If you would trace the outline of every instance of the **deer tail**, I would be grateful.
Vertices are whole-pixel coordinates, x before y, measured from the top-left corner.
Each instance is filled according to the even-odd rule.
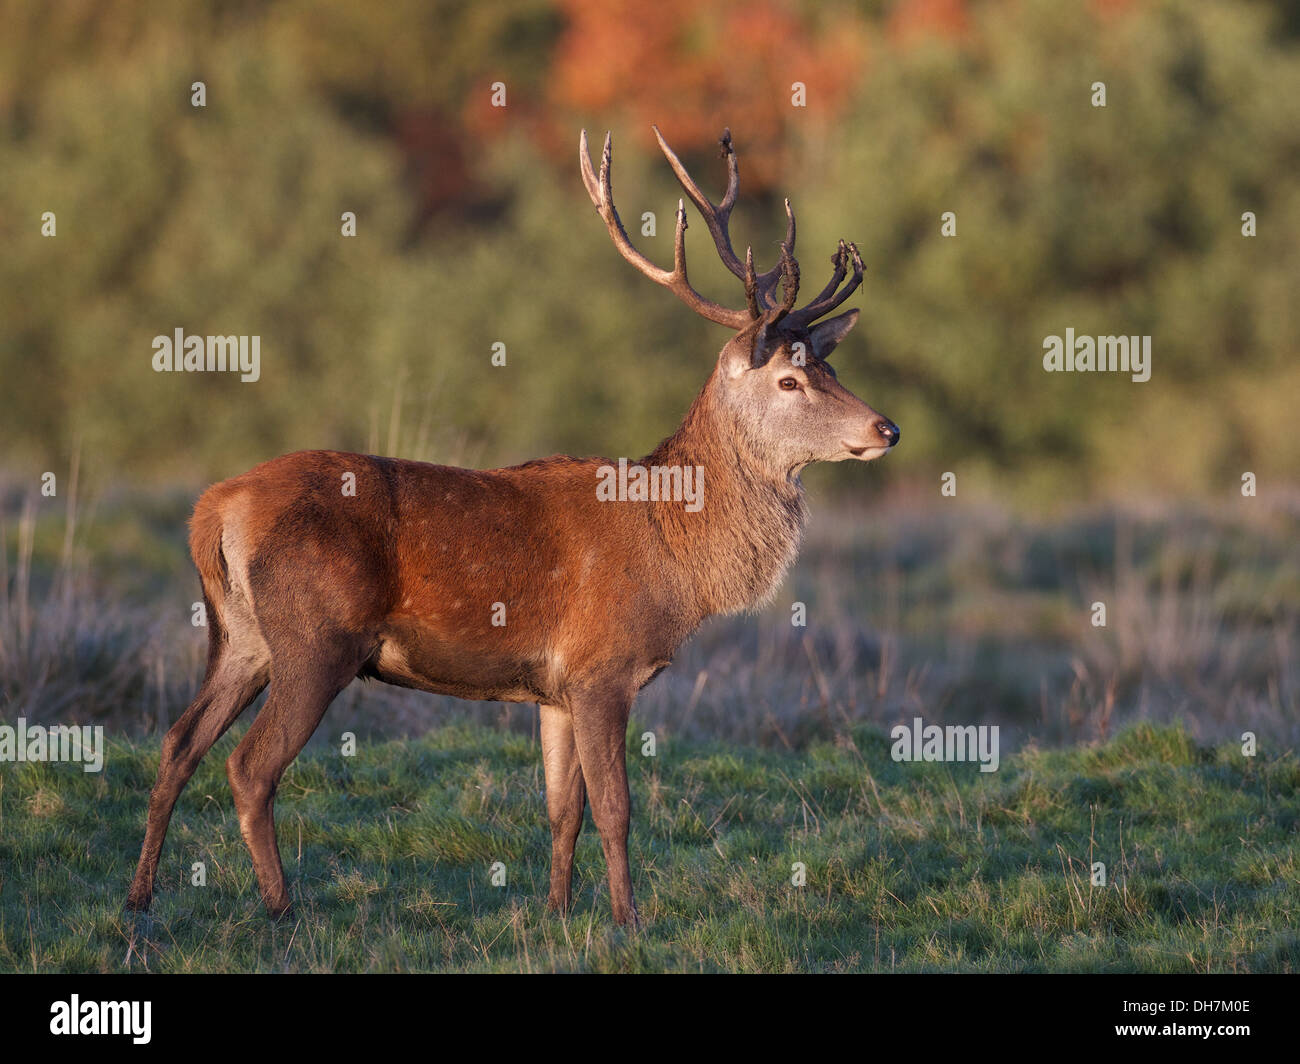
[[[202,583],[209,642],[206,674],[211,675],[216,666],[226,635],[224,620],[224,608],[226,593],[229,587],[228,569],[222,550],[222,514],[206,493],[196,505],[190,524],[190,551]]]

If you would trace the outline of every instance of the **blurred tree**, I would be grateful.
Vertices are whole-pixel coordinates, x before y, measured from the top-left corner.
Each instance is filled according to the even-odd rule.
[[[462,0],[394,0],[378,5],[357,4],[354,0],[303,0],[274,6],[267,19],[268,47],[297,57],[311,85],[323,91],[333,107],[366,131],[392,137],[402,151],[414,194],[417,228],[438,211],[465,211],[496,205],[475,166],[484,137],[498,137],[507,122],[516,130],[537,121],[552,49],[561,29],[561,16],[552,0],[514,0],[510,3],[466,3]],[[490,107],[492,83],[507,85],[507,108]]]
[[[868,29],[845,3],[797,5],[779,0],[731,0],[703,5],[691,0],[642,0],[616,5],[596,0],[559,0],[568,20],[556,51],[551,97],[560,108],[600,117],[607,126],[617,113],[643,146],[653,146],[650,124],[658,124],[680,154],[714,149],[723,125],[730,126],[744,145],[746,192],[762,193],[785,171],[790,129],[808,122],[825,127],[839,116],[853,89],[861,84]],[[791,106],[793,83],[806,85],[807,107]]]
[[[821,287],[836,239],[855,238],[868,261],[861,326],[836,355],[844,379],[905,427],[906,443],[872,478],[931,477],[951,468],[1044,498],[1147,489],[1223,494],[1246,468],[1273,484],[1300,469],[1292,407],[1300,386],[1297,230],[1300,226],[1300,59],[1281,4],[1232,0],[1056,3],[1045,0],[879,3],[854,9],[809,3],[629,4],[624,15],[578,0],[534,0],[512,5],[217,2],[61,4],[9,0],[0,45],[0,442],[8,464],[49,469],[81,439],[89,476],[224,476],[281,451],[316,445],[375,449],[484,465],[555,451],[643,454],[676,425],[725,337],[624,266],[592,213],[573,158],[579,122],[619,131],[618,190],[625,219],[655,211],[659,231],[636,240],[655,261],[669,263],[676,185],[646,136],[654,119],[687,154],[704,187],[716,196],[724,177],[711,145],[730,122],[742,155],[742,197],[732,233],[770,263],[783,229],[774,194],[790,194],[800,217],[799,253],[808,287]],[[191,333],[262,335],[263,381],[152,372],[151,337],[181,327]],[[1081,334],[1152,334],[1152,381],[1043,373],[1042,340],[1071,327]],[[692,278],[714,299],[736,300],[735,286],[692,226]],[[510,85],[510,107],[484,111],[492,80]],[[809,84],[809,108],[790,108],[789,83]],[[208,83],[208,108],[189,106],[192,81]],[[358,213],[358,236],[340,236],[342,211]],[[58,236],[40,236],[41,212],[57,212]],[[1092,82],[1107,83],[1108,107],[1090,106]],[[1258,236],[1241,236],[1242,212],[1256,213]],[[941,212],[955,212],[957,236],[941,236]],[[494,342],[508,347],[507,367],[490,364]]]
[[[1300,387],[1300,313],[1293,295],[1299,271],[1300,188],[1289,177],[1300,162],[1300,57],[1293,46],[1274,46],[1268,6],[1215,1],[1190,5],[1155,0],[1129,7],[1038,2],[972,4],[964,31],[925,34],[879,56],[848,123],[856,134],[804,144],[795,157],[807,167],[792,180],[813,190],[798,194],[803,243],[830,240],[827,218],[859,241],[869,263],[859,344],[867,346],[871,393],[905,427],[909,455],[934,470],[983,465],[986,477],[1031,483],[1042,497],[1122,488],[1231,493],[1243,469],[1266,469],[1275,483],[1300,471],[1300,438],[1285,428]],[[1146,334],[1153,336],[1153,375],[1142,385],[1115,374],[1048,374],[1041,369],[1042,340],[1068,328],[1081,335]],[[1242,236],[1242,213],[1250,210],[1260,219],[1257,237]],[[1106,83],[1108,106],[1091,107],[1091,85]],[[941,235],[943,211],[956,214],[957,236]]]

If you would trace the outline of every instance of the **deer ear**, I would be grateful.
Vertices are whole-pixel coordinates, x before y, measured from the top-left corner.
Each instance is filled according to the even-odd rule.
[[[821,359],[827,359],[838,344],[856,324],[860,313],[857,308],[812,326],[810,330],[813,352],[815,356]]]

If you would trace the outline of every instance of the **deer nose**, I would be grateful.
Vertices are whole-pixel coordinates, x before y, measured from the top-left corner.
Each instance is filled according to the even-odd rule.
[[[883,440],[888,447],[894,447],[899,441],[901,437],[901,431],[898,426],[887,419],[881,418],[874,426],[876,432]]]

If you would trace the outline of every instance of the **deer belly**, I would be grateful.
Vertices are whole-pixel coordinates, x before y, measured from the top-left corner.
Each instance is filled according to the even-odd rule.
[[[543,700],[542,668],[536,660],[511,648],[504,640],[497,646],[443,638],[414,638],[409,634],[385,636],[365,673],[388,683],[471,700],[525,702]]]

